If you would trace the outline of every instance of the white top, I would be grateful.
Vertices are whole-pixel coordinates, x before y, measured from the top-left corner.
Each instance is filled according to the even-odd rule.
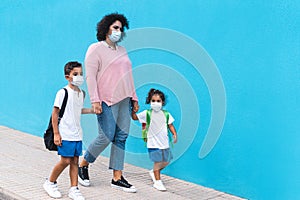
[[[147,135],[147,148],[154,148],[165,149],[169,148],[169,142],[167,125],[166,118],[162,110],[155,112],[153,109],[150,118],[150,123]],[[140,113],[137,114],[140,123],[146,123],[146,114],[147,110],[145,110]],[[174,122],[174,118],[169,113],[169,119],[168,124],[172,124]]]
[[[62,140],[73,141],[82,141],[82,129],[80,123],[81,111],[83,107],[84,97],[84,96],[82,91],[78,92],[72,89],[68,86],[64,87],[67,89],[68,93],[68,98],[64,114],[59,124],[59,131],[62,138]],[[60,110],[62,105],[65,94],[65,93],[64,89],[60,89],[57,93],[55,98],[54,107],[58,107]]]

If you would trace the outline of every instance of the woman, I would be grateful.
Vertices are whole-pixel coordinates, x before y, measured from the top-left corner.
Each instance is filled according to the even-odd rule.
[[[88,167],[89,163],[93,163],[101,152],[112,142],[111,148],[109,168],[113,170],[113,178],[111,182],[111,186],[127,192],[136,192],[135,187],[128,183],[122,175],[122,171],[124,166],[125,145],[129,130],[130,124],[130,107],[133,111],[137,112],[139,108],[132,75],[132,67],[126,51],[124,47],[118,46],[118,42],[122,40],[124,36],[124,28],[128,28],[128,22],[125,16],[117,13],[113,13],[105,16],[97,25],[97,38],[99,42],[93,44],[88,48],[85,59],[86,79],[90,98],[94,112],[97,114],[98,124],[98,129],[99,133],[97,137],[89,146],[79,167],[79,182],[85,186],[90,186],[88,171]]]

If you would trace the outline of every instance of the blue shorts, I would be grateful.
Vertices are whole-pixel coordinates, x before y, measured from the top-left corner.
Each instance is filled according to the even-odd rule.
[[[82,141],[69,141],[63,140],[61,146],[58,146],[58,155],[60,155],[64,157],[71,157],[80,156],[82,153]]]
[[[169,148],[165,149],[152,148],[148,148],[149,155],[149,159],[150,157],[151,161],[156,162],[170,162],[170,161],[173,157],[173,156]]]

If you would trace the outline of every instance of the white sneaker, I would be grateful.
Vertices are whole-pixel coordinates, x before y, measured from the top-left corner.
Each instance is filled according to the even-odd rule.
[[[43,187],[50,197],[55,198],[61,198],[62,196],[58,189],[57,184],[58,183],[55,183],[51,182],[47,179],[43,185]]]
[[[69,192],[68,196],[72,199],[77,200],[85,200],[85,199],[82,195],[78,187],[71,187],[69,191]]]
[[[160,191],[166,191],[166,189],[161,180],[156,180],[154,184],[153,183],[153,187],[159,190]]]
[[[157,182],[156,181],[155,176],[153,170],[153,169],[149,171],[149,174],[152,179],[153,183]]]

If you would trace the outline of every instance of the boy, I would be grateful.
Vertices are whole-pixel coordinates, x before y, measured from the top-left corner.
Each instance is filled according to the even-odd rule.
[[[64,114],[58,126],[58,118],[59,114],[65,94],[64,88],[57,92],[52,113],[52,122],[54,134],[54,142],[58,147],[58,153],[61,157],[60,161],[55,165],[49,178],[45,182],[43,186],[48,195],[53,198],[59,198],[62,196],[58,189],[56,181],[58,177],[67,166],[70,165],[69,170],[71,185],[68,196],[73,199],[78,200],[85,200],[78,188],[78,161],[82,151],[82,129],[80,123],[80,115],[82,114],[93,113],[92,109],[83,108],[84,92],[78,88],[84,82],[81,62],[69,62],[65,65],[64,70],[65,77],[68,81],[68,85],[64,87],[67,90],[68,96]]]

